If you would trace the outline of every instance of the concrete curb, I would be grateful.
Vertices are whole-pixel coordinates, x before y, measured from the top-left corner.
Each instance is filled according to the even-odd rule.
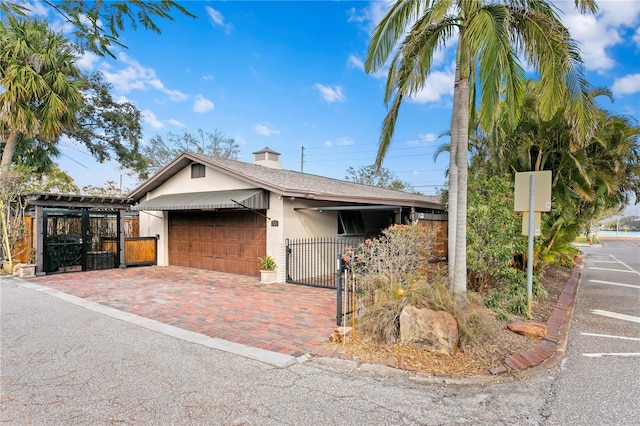
[[[584,256],[580,255],[577,260],[571,276],[559,298],[555,309],[547,321],[547,336],[527,351],[515,353],[506,358],[504,363],[486,371],[480,371],[471,376],[448,376],[424,373],[406,365],[402,357],[397,363],[394,359],[388,360],[386,364],[366,363],[329,349],[319,346],[307,354],[298,357],[265,350],[197,333],[125,312],[8,275],[2,276],[3,280],[8,279],[20,287],[44,293],[96,312],[154,331],[176,338],[265,363],[278,368],[285,368],[297,363],[301,364],[310,360],[334,368],[371,373],[381,376],[392,377],[404,376],[418,383],[441,384],[482,384],[509,381],[525,375],[535,374],[541,368],[547,369],[554,366],[561,361],[564,356],[569,331],[573,314],[581,272],[584,262]]]
[[[19,287],[40,292],[90,310],[125,322],[179,339],[204,346],[213,349],[223,351],[271,365],[278,368],[285,368],[297,362],[300,363],[306,360],[305,355],[298,358],[293,356],[265,350],[217,338],[213,338],[202,334],[186,330],[167,324],[122,311],[53,289],[10,276],[2,277],[3,281],[7,279]]]
[[[533,367],[543,367],[548,368],[554,366],[561,361],[564,356],[576,300],[580,278],[584,264],[584,256],[579,256],[569,279],[559,298],[555,309],[547,321],[547,335],[539,342],[529,350],[513,354],[505,359],[505,365],[514,373],[520,373]]]

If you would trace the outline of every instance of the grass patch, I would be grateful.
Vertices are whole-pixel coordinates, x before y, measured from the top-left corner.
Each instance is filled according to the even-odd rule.
[[[586,235],[580,235],[575,239],[575,243],[584,244],[588,244],[589,242]],[[592,243],[595,244],[600,244],[600,242],[597,236],[595,234],[592,238]]]

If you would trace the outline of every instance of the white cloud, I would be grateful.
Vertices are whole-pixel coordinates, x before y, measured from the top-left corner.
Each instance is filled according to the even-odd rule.
[[[326,101],[330,103],[338,101],[342,101],[346,100],[346,96],[344,95],[343,90],[340,86],[326,86],[319,83],[315,83],[315,88],[318,89],[322,96]]]
[[[195,99],[193,106],[193,111],[197,113],[204,113],[214,109],[215,107],[213,103],[209,100],[203,97],[202,95],[198,94]]]
[[[208,6],[205,8],[214,25],[223,26],[224,24],[224,18],[221,12],[220,12],[216,10],[211,7]]]
[[[453,94],[454,86],[455,70],[451,68],[456,65],[454,64],[446,70],[432,72],[427,79],[422,90],[411,97],[411,101],[422,104],[432,102],[439,102],[445,96],[449,96]]]
[[[257,123],[253,128],[256,133],[263,136],[266,136],[279,135],[281,131],[273,127],[270,123],[266,122],[260,122],[262,123]]]
[[[142,113],[143,122],[150,125],[150,126],[154,128],[159,129],[164,127],[164,125],[156,116],[151,110],[143,110]]]
[[[359,69],[364,71],[364,63],[362,59],[352,54],[348,57],[347,63],[351,66],[351,67]]]
[[[91,52],[87,51],[83,53],[83,54],[75,64],[82,70],[91,71],[95,70],[97,66],[101,59],[101,57]]]
[[[214,77],[211,75],[203,75],[202,78],[202,80],[206,81],[210,81],[214,80]]]
[[[226,33],[229,34],[233,27],[231,24],[225,24],[223,16],[221,12],[211,7],[207,6],[206,9],[208,15],[214,27],[215,26],[219,26],[224,28]]]
[[[640,93],[640,73],[635,74],[631,74],[615,80],[612,87],[612,91],[615,96],[620,96],[637,93]]]
[[[116,72],[111,72],[104,68],[102,72],[108,82],[113,85],[115,90],[123,93],[127,93],[133,90],[146,90],[152,88],[166,94],[173,101],[179,102],[188,99],[188,96],[180,91],[166,88],[162,82],[157,77],[153,69],[145,67],[124,53],[119,54],[119,61],[127,65],[126,67]]]
[[[389,2],[385,1],[373,1],[365,8],[361,9],[357,9],[354,7],[348,10],[348,22],[353,22],[364,26],[364,30],[371,33],[375,27],[382,19],[389,9]]]
[[[31,2],[28,2],[21,5],[26,7],[30,10],[31,14],[35,15],[39,17],[48,17],[49,11],[52,10],[41,1],[35,1]]]
[[[612,47],[624,42],[624,33],[630,30],[636,31],[640,18],[640,2],[633,0],[621,0],[617,1],[606,1],[598,2],[599,12],[595,15],[581,15],[575,8],[573,2],[557,2],[564,14],[560,17],[569,30],[573,38],[578,41],[586,68],[600,72],[613,69],[617,63],[610,52]],[[640,42],[640,36],[638,36],[638,42]]]
[[[187,127],[186,124],[183,123],[175,119],[171,119],[167,121],[169,122],[168,123],[178,127],[186,128]]]
[[[323,145],[326,147],[342,146],[346,146],[353,145],[354,141],[348,138],[344,137],[339,137],[333,141],[329,140],[326,140]]]
[[[414,139],[407,142],[407,145],[411,146],[415,146],[426,145],[434,141],[438,138],[438,134],[428,133],[426,134],[419,134],[418,139]]]

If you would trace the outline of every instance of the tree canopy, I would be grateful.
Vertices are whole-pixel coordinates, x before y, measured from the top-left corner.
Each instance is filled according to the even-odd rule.
[[[0,112],[0,136],[3,171],[13,163],[33,167],[36,173],[46,172],[60,152],[57,146],[62,136],[81,144],[100,162],[115,159],[123,167],[142,173],[147,164],[138,151],[141,138],[140,112],[132,103],[115,101],[110,93],[111,87],[100,73],[82,75],[75,66],[76,51],[71,43],[59,34],[54,33],[46,24],[38,21],[19,21],[11,18],[7,25],[0,24],[2,46],[6,48],[0,56],[2,67],[0,74],[0,83],[6,90],[0,94],[2,105]]]
[[[457,40],[451,130],[448,200],[449,216],[449,236],[448,261],[452,292],[466,292],[467,269],[466,254],[468,147],[471,117],[478,117],[479,122],[488,129],[499,117],[497,107],[501,101],[513,107],[505,110],[507,120],[514,123],[518,118],[517,106],[521,99],[525,82],[524,69],[518,59],[520,55],[535,68],[541,80],[541,112],[546,118],[554,114],[560,105],[567,105],[566,116],[573,123],[572,130],[583,139],[591,130],[591,104],[587,93],[588,87],[577,46],[560,20],[553,5],[546,1],[463,1],[441,0],[430,1],[396,0],[374,30],[370,42],[365,65],[367,72],[378,72],[390,58],[384,101],[391,104],[382,125],[376,165],[380,166],[392,140],[402,100],[413,96],[425,87],[436,53],[452,41]],[[596,12],[595,2],[576,0],[576,5],[584,12]]]
[[[144,178],[155,173],[173,160],[182,152],[191,152],[203,154],[225,159],[237,160],[240,155],[240,148],[233,138],[226,137],[218,130],[211,132],[206,132],[199,128],[195,134],[185,130],[180,134],[169,132],[164,136],[157,134],[148,141],[142,148],[142,154],[148,164],[146,171],[140,175]]]
[[[12,161],[14,152],[20,138],[38,138],[44,142],[55,143],[63,132],[74,123],[76,113],[83,107],[82,84],[79,71],[75,64],[77,57],[77,48],[60,33],[56,33],[44,22],[36,20],[19,20],[9,17],[7,22],[0,20],[0,86],[4,89],[0,94],[0,139],[4,144],[0,172],[7,171]]]
[[[373,164],[374,165],[363,166],[356,170],[352,167],[347,168],[345,179],[349,181],[366,185],[379,187],[412,193],[413,189],[409,183],[401,181],[391,170],[382,167],[380,168]]]
[[[177,13],[192,17],[196,17],[183,6],[177,2],[170,0],[164,0],[148,2],[139,0],[129,1],[98,1],[88,2],[80,0],[65,0],[59,1],[41,0],[59,15],[63,21],[72,25],[74,29],[71,34],[76,38],[78,46],[102,56],[107,55],[115,57],[112,51],[113,46],[126,47],[120,40],[121,33],[129,27],[135,30],[140,26],[145,29],[160,34],[160,28],[157,23],[157,19],[174,20],[172,14]],[[29,7],[29,2],[24,0],[0,2],[0,12],[10,17],[26,18]]]

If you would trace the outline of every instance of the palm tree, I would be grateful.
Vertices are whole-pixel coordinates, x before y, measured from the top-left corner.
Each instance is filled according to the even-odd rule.
[[[76,57],[75,47],[60,33],[53,32],[45,22],[34,20],[20,20],[10,17],[5,21],[0,21],[0,84],[4,90],[0,95],[0,142],[4,144],[0,169],[0,173],[6,172],[10,167],[16,147],[20,139],[37,137],[40,141],[53,142],[74,122],[76,112],[82,107],[81,83],[79,70],[74,64]]]
[[[519,54],[535,68],[540,78],[542,115],[552,116],[564,99],[574,99],[565,112],[573,123],[579,140],[583,140],[590,132],[592,103],[587,94],[588,85],[584,75],[579,52],[568,31],[560,21],[555,9],[549,2],[533,0],[508,1],[461,0],[397,0],[372,33],[365,66],[366,72],[375,72],[384,66],[391,57],[384,99],[391,104],[383,123],[376,162],[380,166],[392,139],[400,106],[405,97],[410,97],[422,89],[429,75],[435,53],[457,39],[451,134],[449,176],[449,261],[451,290],[456,293],[466,291],[466,238],[467,162],[470,125],[469,117],[478,116],[480,124],[488,129],[498,118],[498,105],[501,99],[508,105],[506,119],[510,122],[517,122],[519,112],[517,108],[523,95],[524,70],[518,59]],[[596,12],[594,0],[574,0],[582,12]]]
[[[545,216],[546,228],[544,245],[540,247],[540,254],[562,251],[578,234],[581,229],[591,229],[590,224],[611,209],[618,209],[628,203],[631,193],[640,194],[640,127],[627,117],[611,114],[601,108],[594,108],[594,130],[592,136],[580,143],[574,139],[571,122],[564,117],[565,106],[560,107],[552,117],[543,120],[540,111],[539,83],[531,79],[527,84],[522,104],[520,120],[515,126],[508,123],[498,122],[487,132],[474,133],[471,164],[491,175],[505,172],[553,170],[554,175],[552,185],[552,196],[554,207],[550,213]],[[594,100],[601,95],[613,100],[612,92],[605,88],[592,88],[588,95]]]

